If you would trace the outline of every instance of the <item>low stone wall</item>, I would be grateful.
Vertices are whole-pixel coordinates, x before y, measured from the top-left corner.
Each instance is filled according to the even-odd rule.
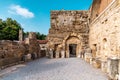
[[[120,80],[120,58],[116,58],[112,57],[113,58],[109,58],[105,61],[98,58],[91,58],[91,62],[89,63],[93,65],[93,67],[98,68],[102,69],[100,70],[102,71],[108,75],[109,79],[107,80]]]
[[[21,61],[21,59],[16,57],[12,57],[14,58],[10,58],[0,59],[0,68],[3,69],[7,67],[15,65],[20,63]]]
[[[36,38],[35,39],[35,34],[33,33],[31,33],[32,35],[31,34],[29,39],[29,37],[22,42],[18,41],[3,40],[0,41],[0,68],[7,66],[9,66],[15,63],[15,64],[20,62],[23,61],[23,62],[33,60],[37,58],[38,58],[46,56],[42,54],[45,54],[45,52],[41,51],[43,52],[41,52],[39,44]],[[33,37],[31,36],[33,35]]]

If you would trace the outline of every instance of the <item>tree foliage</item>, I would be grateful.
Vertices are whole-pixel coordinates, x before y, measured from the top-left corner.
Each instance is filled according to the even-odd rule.
[[[17,21],[10,18],[7,18],[4,22],[1,18],[0,21],[0,40],[18,40],[19,38],[19,29],[22,29],[21,26]],[[46,36],[47,35],[41,34],[38,32],[36,32],[37,39],[44,40],[45,40]],[[28,37],[29,32],[24,32],[24,38]]]
[[[36,32],[37,39],[41,40],[45,40],[46,36],[45,34],[41,34],[38,32]]]
[[[7,18],[4,22],[1,18],[0,21],[0,40],[18,40],[19,39],[19,35],[18,37],[19,33],[19,29],[21,29],[21,25],[15,20],[10,19],[12,18]]]
[[[45,34],[42,34],[38,32],[36,32],[36,35],[37,39],[41,40],[45,40],[46,36]],[[29,34],[29,32],[24,32],[24,38],[27,38]]]

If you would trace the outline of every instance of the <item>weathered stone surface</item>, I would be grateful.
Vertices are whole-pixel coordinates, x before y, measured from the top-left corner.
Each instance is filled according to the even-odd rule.
[[[65,58],[65,51],[63,50],[61,50],[61,58]]]
[[[120,39],[119,41],[120,35],[120,21],[119,16],[120,18],[119,12],[120,14],[120,10],[119,6],[120,6],[117,0],[110,0],[111,3],[110,4],[103,12],[102,11],[100,15],[93,20],[92,21],[90,24],[90,28],[89,39],[90,47],[92,48],[93,45],[96,45],[96,49],[97,49],[95,53],[96,53],[96,57],[102,58],[100,59],[103,60],[103,59],[107,61],[107,58],[110,57],[115,57],[120,55],[119,53],[120,49]],[[99,5],[103,5],[102,3]],[[103,4],[107,4],[109,3],[105,3]],[[91,13],[92,15],[92,12]]]
[[[49,54],[51,59],[53,59],[53,51],[54,50],[50,49]]]
[[[66,11],[62,10],[60,11],[51,11],[51,28],[49,29],[49,33],[47,37],[48,42],[49,40],[48,44],[48,48],[53,48],[51,49],[57,50],[57,48],[61,48],[59,49],[63,48],[65,51],[65,57],[69,57],[70,56],[69,53],[70,52],[69,49],[69,45],[72,44],[77,44],[76,51],[76,57],[78,57],[80,52],[81,47],[87,47],[88,45],[88,34],[89,30],[88,23],[88,11]]]
[[[114,80],[116,79],[117,80],[119,78],[116,76],[119,75],[119,70],[118,70],[119,69],[119,62],[120,60],[116,58],[115,59],[110,58],[108,59],[108,68],[107,68],[107,71],[110,78]],[[116,78],[117,78],[117,79]]]
[[[107,66],[107,61],[101,61],[101,70],[106,73],[107,72],[108,64]]]
[[[55,58],[59,58],[60,56],[59,57],[60,53],[59,51],[56,51]]]
[[[23,41],[23,30],[21,28],[19,31],[19,41]]]
[[[1,62],[0,67],[3,66],[11,64],[14,62],[19,62],[17,61],[23,60],[24,55],[26,58],[24,59],[29,60],[31,59],[31,54],[34,53],[35,54],[35,58],[42,56],[40,54],[40,47],[38,42],[35,36],[36,36],[35,33],[31,32],[33,33],[30,33],[28,38],[23,42],[23,40],[22,42],[20,38],[20,41],[14,41],[4,40],[0,41],[0,60]],[[9,58],[9,62],[5,64],[2,63],[5,62],[6,59],[7,61]]]
[[[92,57],[91,53],[85,53],[85,61],[90,63],[90,60]]]
[[[111,59],[107,61],[108,58],[112,58],[117,57],[115,58],[120,58],[120,39],[119,41],[120,37],[120,18],[119,20],[120,14],[119,16],[120,12],[120,0],[94,0],[90,10],[90,23],[89,25],[90,29],[89,36],[89,40],[90,48],[94,51],[91,53],[95,53],[93,55],[93,57],[98,58],[100,59],[101,63],[101,67],[102,71],[107,72],[107,67],[108,69],[108,73],[111,78],[115,78],[113,79],[116,80],[118,79],[114,79],[116,78],[116,74],[117,76],[119,75],[120,77],[120,71],[118,72],[117,72],[119,68],[118,67],[118,62],[115,60],[111,60]]]
[[[92,65],[96,68],[101,68],[101,61],[98,59],[96,59],[92,61]]]

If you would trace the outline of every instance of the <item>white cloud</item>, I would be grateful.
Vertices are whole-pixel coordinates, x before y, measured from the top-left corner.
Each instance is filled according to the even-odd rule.
[[[11,14],[15,14],[20,15],[26,18],[33,18],[34,16],[34,14],[27,9],[25,8],[23,8],[19,5],[12,5],[11,7],[10,5],[10,10],[7,11]]]

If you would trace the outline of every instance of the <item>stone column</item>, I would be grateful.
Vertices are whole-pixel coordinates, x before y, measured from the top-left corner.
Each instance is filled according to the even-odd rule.
[[[64,58],[65,56],[65,51],[63,49],[61,52],[61,58]]]
[[[108,68],[107,61],[102,60],[101,63],[101,69],[103,72],[107,72],[107,66]]]
[[[85,61],[90,63],[91,58],[92,60],[92,56],[91,49],[89,47],[87,50],[86,48],[85,55]]]
[[[118,80],[120,80],[120,59],[119,57],[119,61],[118,65],[119,63],[118,68],[118,72],[119,76],[118,74]]]
[[[118,69],[119,71],[119,62],[120,60],[116,58],[108,58],[108,67],[107,71],[110,78],[110,79],[114,80],[118,80],[118,76],[119,72]],[[119,80],[120,80],[120,79],[119,78]]]
[[[19,32],[19,41],[23,41],[23,29],[20,29]]]
[[[91,53],[85,53],[85,61],[90,63],[90,60],[92,57]]]
[[[66,54],[66,58],[67,58],[71,57],[69,55],[69,45],[67,45]]]
[[[66,51],[66,58],[69,58],[69,53],[70,52]]]
[[[49,54],[50,54],[50,58],[53,59],[53,51],[54,50],[50,49]]]
[[[59,58],[59,51],[56,51],[55,56],[55,58]]]

